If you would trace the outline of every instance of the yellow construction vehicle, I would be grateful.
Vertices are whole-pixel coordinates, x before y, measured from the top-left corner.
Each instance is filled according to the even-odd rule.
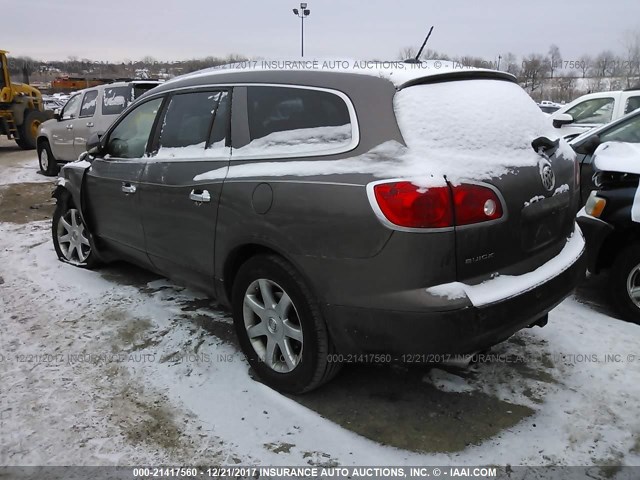
[[[0,61],[1,65],[0,78],[0,135],[5,135],[14,140],[22,149],[35,149],[38,130],[41,123],[53,117],[53,113],[44,111],[42,97],[38,90],[28,85],[17,83],[11,83],[7,58],[7,51],[0,50]]]

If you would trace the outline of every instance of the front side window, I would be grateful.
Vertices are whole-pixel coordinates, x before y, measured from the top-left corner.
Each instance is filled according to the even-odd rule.
[[[121,158],[139,158],[143,157],[146,150],[147,143],[157,114],[162,102],[162,97],[145,102],[127,114],[123,120],[116,126],[109,136],[107,147],[107,154],[112,157]]]
[[[634,96],[628,98],[625,106],[625,109],[624,113],[626,114],[636,110],[640,107],[640,96]]]
[[[79,112],[81,100],[82,96],[78,94],[70,98],[67,102],[62,111],[61,116],[62,120],[68,120],[77,117]]]
[[[80,110],[80,117],[89,117],[93,116],[96,110],[98,91],[90,91],[85,94],[82,103]]]
[[[614,104],[614,99],[610,97],[602,98],[587,100],[573,107],[566,112],[572,116],[575,124],[604,124],[610,122],[612,117]]]
[[[336,94],[330,92],[309,89],[280,87],[248,87],[247,96],[250,144],[236,150],[237,154],[268,156],[305,156],[324,153],[328,154],[346,151],[352,146],[354,133],[350,113],[345,100]]]
[[[640,143],[640,115],[635,115],[634,117],[626,120],[600,135],[600,139],[601,143],[612,141],[635,143]]]
[[[178,94],[171,97],[164,117],[160,123],[160,130],[156,158],[187,158],[205,154],[211,156],[224,153],[225,149],[228,118],[227,92],[220,92],[208,91]]]
[[[119,86],[117,87],[108,87],[104,89],[102,104],[102,115],[119,115],[128,106],[133,99],[133,89],[129,86]]]

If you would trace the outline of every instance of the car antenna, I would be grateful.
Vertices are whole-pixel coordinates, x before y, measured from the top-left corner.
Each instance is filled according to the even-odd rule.
[[[434,28],[432,25],[424,41],[415,58],[405,60],[405,63],[410,63],[414,64],[416,63],[420,63],[420,57],[431,35]]]

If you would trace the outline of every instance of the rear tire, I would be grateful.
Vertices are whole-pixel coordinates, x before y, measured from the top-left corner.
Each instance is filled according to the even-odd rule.
[[[277,255],[259,255],[250,259],[240,267],[233,284],[232,301],[234,323],[241,347],[249,363],[263,383],[277,390],[295,394],[307,393],[328,381],[338,373],[340,366],[328,357],[335,352],[326,325],[317,302],[301,276],[292,265]]]
[[[47,176],[55,176],[59,173],[59,168],[56,160],[52,152],[49,144],[47,140],[40,141],[38,148],[38,156],[40,169],[43,174]]]
[[[20,129],[20,141],[15,142],[22,148],[28,150],[36,149],[37,144],[37,138],[39,126],[44,122],[49,119],[48,115],[44,112],[36,110],[28,110],[25,114],[24,122]]]
[[[610,293],[613,305],[625,320],[635,323],[640,324],[640,246],[636,245],[630,245],[624,249],[619,253],[614,261],[610,274]]]

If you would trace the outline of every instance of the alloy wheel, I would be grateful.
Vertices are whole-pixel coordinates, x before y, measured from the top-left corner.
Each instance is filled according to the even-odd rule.
[[[64,215],[60,217],[57,227],[57,238],[60,249],[65,259],[70,263],[81,264],[85,263],[91,252],[90,242],[87,236],[87,232],[81,218],[78,210],[73,208],[66,211]]]
[[[40,158],[41,166],[42,170],[46,172],[48,170],[49,164],[48,153],[46,148],[42,148],[40,154]]]
[[[301,324],[294,304],[285,290],[273,281],[266,279],[257,279],[250,284],[244,295],[243,314],[244,323],[251,345],[262,362],[274,371],[281,373],[288,373],[295,369],[301,361],[304,340]]]
[[[640,308],[640,264],[632,268],[627,278],[627,292],[629,297],[636,307]]]

